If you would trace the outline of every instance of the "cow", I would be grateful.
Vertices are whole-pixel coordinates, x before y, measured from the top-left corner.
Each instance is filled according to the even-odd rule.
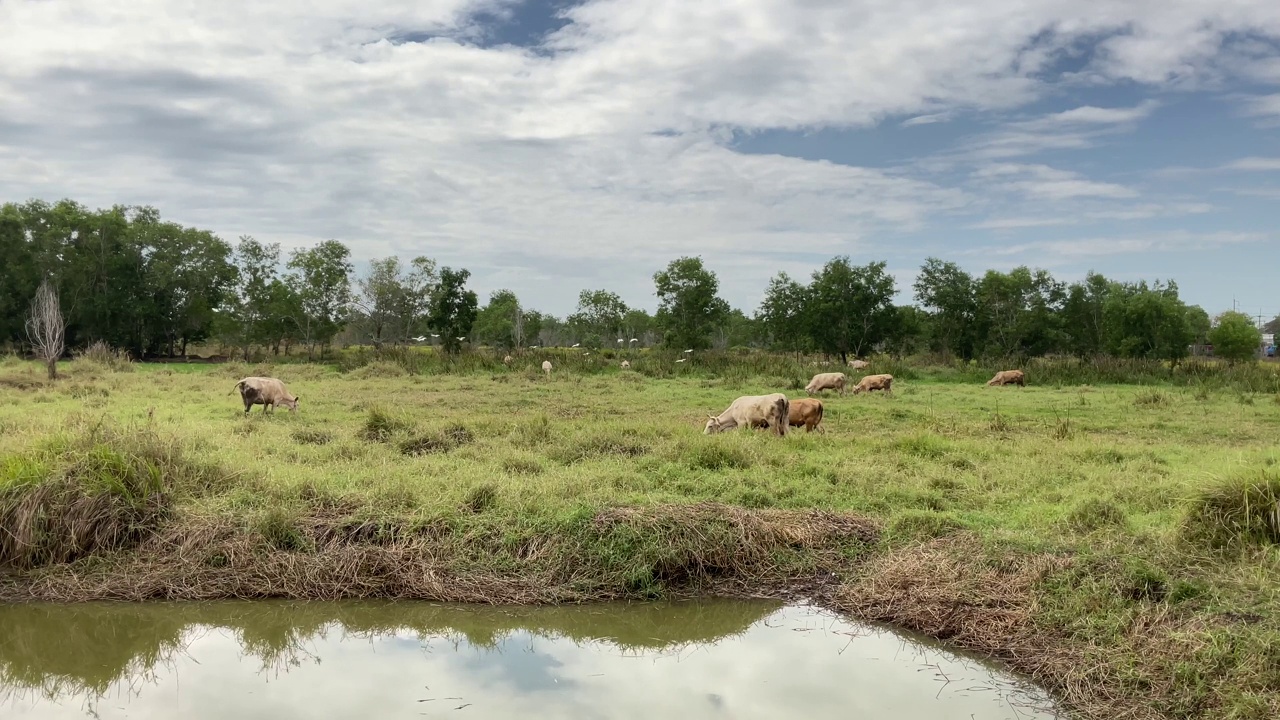
[[[299,397],[290,394],[281,380],[275,378],[254,376],[241,379],[234,387],[232,392],[239,391],[245,408],[244,413],[248,414],[252,406],[256,404],[263,404],[263,414],[267,412],[269,407],[274,413],[275,406],[279,405],[289,409],[291,413],[297,411]]]
[[[891,387],[893,380],[893,376],[888,374],[866,375],[860,381],[852,390],[852,394],[858,394],[862,392],[871,392],[876,390],[880,390],[888,393],[892,392]]]
[[[549,379],[552,369],[552,363],[548,360],[544,360],[541,366],[544,372]]]
[[[502,362],[506,365],[511,365],[513,361],[513,357],[508,354],[503,358]]]
[[[748,429],[762,425],[768,425],[778,436],[784,436],[789,426],[789,401],[783,393],[774,393],[769,395],[753,396],[741,396],[734,400],[727,409],[719,415],[710,415],[704,429],[704,434],[714,434],[741,427]]]
[[[824,409],[822,401],[815,398],[797,398],[789,403],[789,426],[794,427],[804,426],[807,432],[819,431],[825,433],[825,429],[821,425]]]
[[[834,372],[815,374],[811,380],[805,388],[806,393],[811,394],[824,390],[831,389],[837,389],[841,395],[845,395],[846,378],[844,373]]]
[[[870,365],[870,363],[863,360],[856,359],[849,361],[849,367],[854,370],[863,370],[867,369]]]
[[[630,365],[629,361],[625,360],[624,359],[621,363],[621,369],[630,369],[631,365]]]
[[[998,371],[995,376],[985,384],[988,386],[1002,386],[1010,384],[1015,384],[1025,388],[1025,375],[1023,371],[1019,370]]]

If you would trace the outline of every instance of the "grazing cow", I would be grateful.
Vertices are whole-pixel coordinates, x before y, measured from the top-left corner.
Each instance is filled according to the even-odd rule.
[[[814,398],[798,398],[791,401],[789,407],[789,426],[794,427],[804,426],[807,432],[812,432],[816,429],[820,432],[825,433],[825,429],[821,427],[824,411],[822,400]]]
[[[552,369],[552,363],[548,360],[544,360],[541,367],[544,372],[549,379]]]
[[[988,386],[1002,386],[1010,384],[1015,384],[1025,388],[1025,375],[1023,371],[1019,370],[998,371],[995,376],[985,384]]]
[[[629,362],[630,361],[624,360],[621,363],[621,369],[629,369],[631,366]]]
[[[870,363],[863,360],[855,359],[850,361],[849,362],[849,368],[856,370],[863,370],[867,369],[870,365]]]
[[[513,357],[512,356],[508,354],[503,359],[503,363],[506,365],[511,365],[513,361]]]
[[[292,413],[297,411],[299,397],[290,394],[281,380],[269,377],[245,377],[236,384],[232,392],[239,391],[245,407],[245,411],[247,415],[254,404],[263,404],[263,413],[267,412],[269,407],[273,412],[276,405],[287,407]]]
[[[842,373],[834,372],[815,374],[811,380],[805,388],[806,393],[811,394],[824,390],[831,389],[837,389],[841,395],[845,395],[846,376]]]
[[[774,393],[769,395],[755,396],[741,396],[734,400],[728,408],[719,415],[710,415],[704,429],[704,434],[715,434],[740,427],[749,428],[764,425],[771,427],[777,435],[782,436],[787,432],[789,420],[789,401],[783,393]]]
[[[891,387],[893,380],[893,376],[888,374],[866,375],[852,390],[853,394],[858,394],[862,392],[871,392],[876,390],[880,390],[887,393],[892,392]]]

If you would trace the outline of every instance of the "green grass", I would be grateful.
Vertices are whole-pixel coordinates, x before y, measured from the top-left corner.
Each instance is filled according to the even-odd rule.
[[[1053,557],[1063,563],[1031,585],[1031,624],[1045,636],[1110,670],[1103,695],[1171,717],[1266,718],[1280,703],[1280,629],[1280,508],[1271,509],[1280,495],[1280,401],[1212,383],[1045,385],[1028,371],[1029,387],[987,388],[988,376],[901,372],[892,396],[824,397],[826,434],[739,432],[704,437],[702,424],[740,395],[783,391],[795,398],[793,372],[680,374],[682,370],[572,372],[558,366],[550,380],[526,368],[474,368],[466,374],[414,375],[400,364],[352,363],[348,372],[317,365],[138,366],[130,373],[79,359],[59,366],[66,378],[48,385],[36,366],[6,361],[0,371],[0,489],[13,493],[52,477],[83,478],[100,490],[150,488],[174,466],[207,479],[166,484],[168,509],[178,518],[217,518],[262,537],[266,548],[293,554],[318,552],[317,519],[368,538],[451,533],[466,540],[456,571],[500,576],[543,561],[549,537],[570,537],[581,556],[575,583],[617,583],[643,596],[686,580],[690,565],[713,576],[728,560],[696,544],[730,548],[741,528],[711,523],[700,534],[669,519],[601,531],[599,517],[615,508],[666,508],[713,502],[753,509],[841,511],[873,518],[884,528],[874,553],[904,557],[952,537],[973,538],[981,552],[961,560],[996,572],[1011,558]],[[301,399],[298,413],[245,414],[230,386],[250,371],[280,376]],[[148,432],[182,450],[181,466],[115,447],[75,444],[94,424]],[[1086,714],[1103,714],[1104,703],[1062,678],[1037,677],[1068,695]],[[804,566],[782,543],[761,564]],[[58,441],[76,449],[59,455]]]

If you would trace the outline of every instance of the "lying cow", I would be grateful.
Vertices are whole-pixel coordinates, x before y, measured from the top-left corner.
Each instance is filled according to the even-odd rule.
[[[998,371],[995,376],[985,384],[988,386],[1002,386],[1010,384],[1015,384],[1025,388],[1025,376],[1023,371],[1019,370]]]
[[[893,380],[893,376],[889,374],[867,375],[852,389],[853,394],[858,394],[862,392],[870,392],[879,390],[890,393]]]
[[[621,363],[621,369],[629,369],[631,366],[629,362],[630,361],[624,360]]]
[[[846,378],[844,373],[834,372],[815,374],[811,380],[805,388],[806,393],[811,394],[824,390],[831,389],[838,390],[841,395],[845,395]]]
[[[267,412],[269,407],[273,412],[276,405],[288,408],[292,412],[297,412],[299,397],[290,394],[281,380],[269,377],[254,377],[242,378],[232,390],[239,390],[245,407],[245,414],[249,413],[252,406],[256,404],[263,404],[263,414]]]
[[[785,435],[789,425],[789,401],[783,393],[774,393],[769,395],[755,396],[742,396],[734,400],[728,408],[719,415],[710,415],[704,429],[704,434],[714,434],[741,427],[748,429],[760,426],[769,426],[779,436]]]

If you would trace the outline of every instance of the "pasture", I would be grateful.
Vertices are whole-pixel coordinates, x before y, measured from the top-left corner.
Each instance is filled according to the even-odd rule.
[[[536,367],[452,375],[411,375],[396,365],[372,364],[346,373],[320,364],[132,366],[121,372],[83,359],[61,365],[65,377],[49,384],[37,366],[10,359],[0,364],[0,514],[40,544],[0,543],[12,572],[0,576],[0,593],[11,599],[54,599],[384,595],[509,602],[570,600],[707,591],[778,593],[799,587],[862,619],[891,622],[1000,657],[1043,683],[1087,717],[1276,717],[1280,687],[1280,396],[1231,390],[1152,385],[1040,386],[985,387],[981,382],[895,381],[892,395],[823,393],[825,433],[738,431],[704,437],[703,424],[741,394],[805,393],[758,377],[653,379],[632,371],[542,374]],[[233,384],[249,374],[275,374],[300,398],[299,412],[245,413]],[[31,519],[35,491],[57,482],[66,519]],[[116,497],[94,511],[124,517],[119,528],[66,497]]]

